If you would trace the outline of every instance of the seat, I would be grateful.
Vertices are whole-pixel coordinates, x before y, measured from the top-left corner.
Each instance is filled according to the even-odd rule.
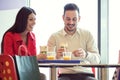
[[[93,67],[92,66],[92,71],[95,77],[96,73],[95,68]]]
[[[0,80],[18,80],[16,69],[13,57],[9,55],[5,55],[4,54],[0,55]]]

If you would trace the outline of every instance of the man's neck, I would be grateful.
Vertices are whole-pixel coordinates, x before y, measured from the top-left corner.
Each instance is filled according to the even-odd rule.
[[[76,30],[70,31],[69,31],[66,29],[64,29],[67,34],[72,35],[76,32]]]

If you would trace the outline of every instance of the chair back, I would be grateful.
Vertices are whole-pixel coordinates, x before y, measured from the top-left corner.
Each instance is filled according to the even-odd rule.
[[[0,56],[0,80],[18,80],[17,75],[16,69],[13,57],[9,55],[5,55],[3,54],[1,55]]]
[[[92,71],[95,77],[96,77],[96,68],[94,67],[92,67]]]

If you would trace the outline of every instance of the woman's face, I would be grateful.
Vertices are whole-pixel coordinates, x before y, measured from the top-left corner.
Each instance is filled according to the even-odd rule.
[[[32,31],[34,26],[36,22],[35,23],[36,19],[36,15],[33,13],[31,13],[28,17],[27,23],[27,27],[26,30],[28,31]]]

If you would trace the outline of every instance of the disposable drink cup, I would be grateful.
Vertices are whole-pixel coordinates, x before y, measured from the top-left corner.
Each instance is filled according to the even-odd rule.
[[[56,56],[55,52],[47,52],[47,59],[50,60],[55,60],[55,54]]]
[[[55,51],[56,47],[55,46],[49,47],[51,46],[48,46],[47,51],[47,59],[50,60],[55,60],[56,56],[56,52]]]
[[[47,53],[47,46],[40,46],[40,53],[45,54]]]
[[[66,60],[71,60],[71,56],[72,52],[63,52],[63,59]]]

